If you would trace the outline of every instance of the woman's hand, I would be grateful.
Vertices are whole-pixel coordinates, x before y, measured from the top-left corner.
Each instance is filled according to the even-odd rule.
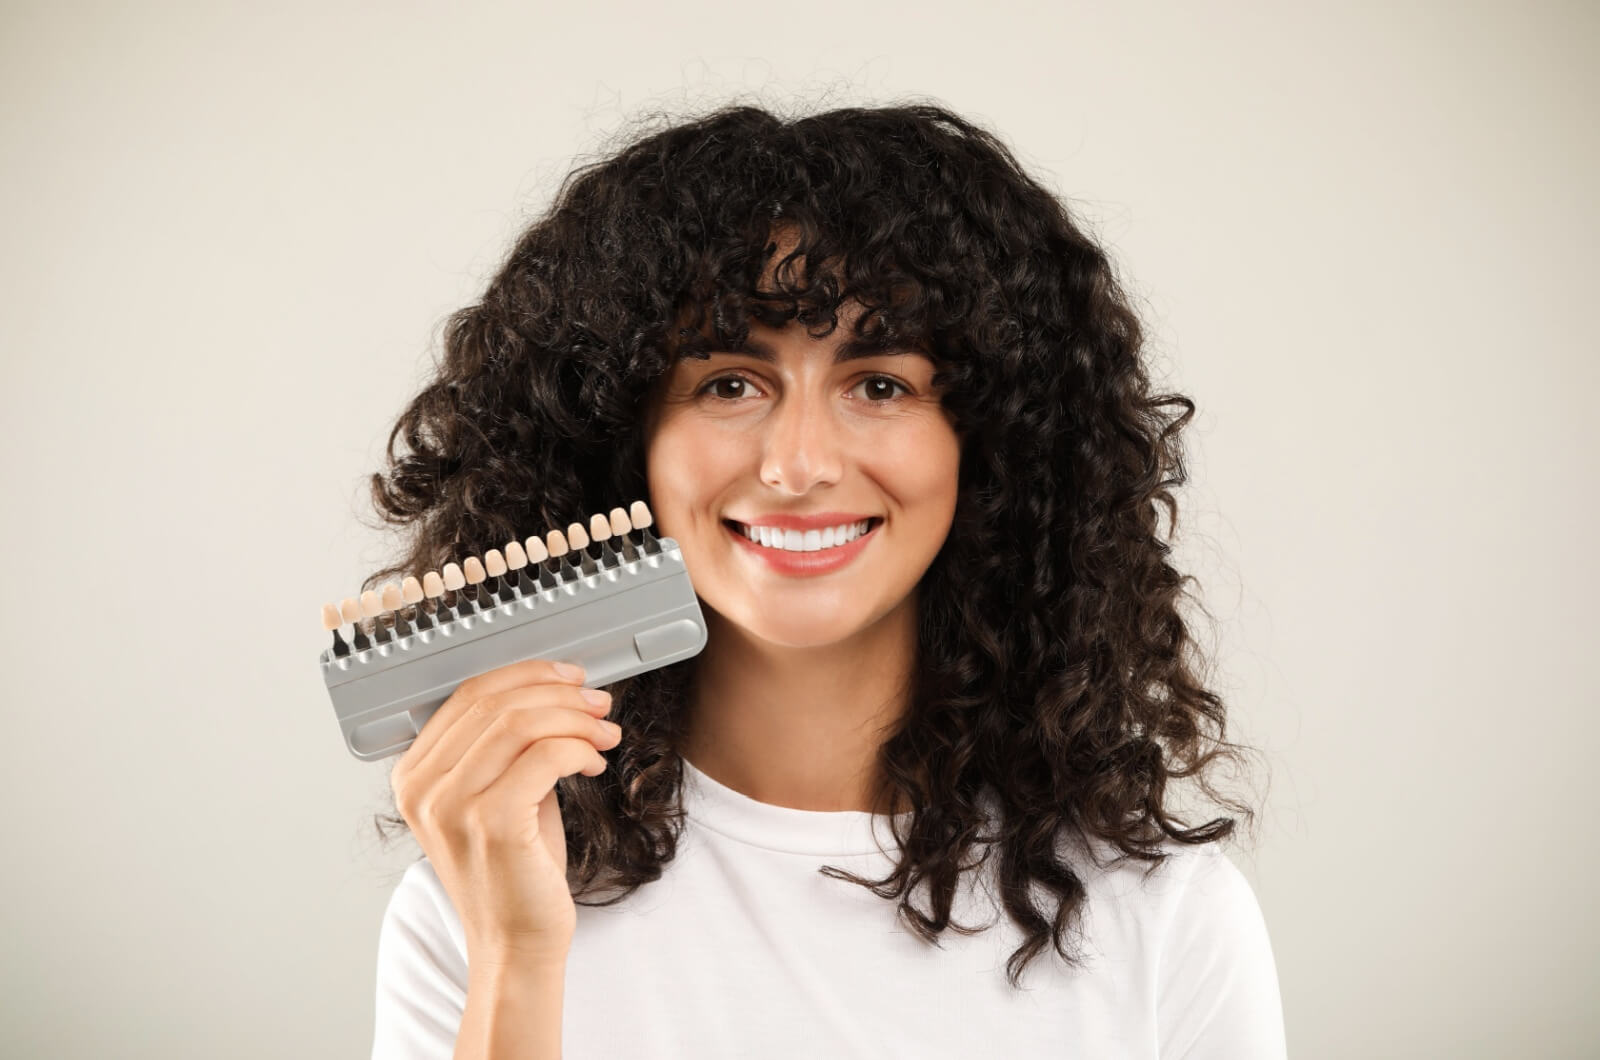
[[[560,674],[550,660],[536,659],[509,664],[464,681],[427,721],[390,775],[396,803],[451,898],[465,930],[469,963],[565,963],[576,925],[576,911],[566,879],[567,850],[554,782],[575,772],[597,777],[608,765],[600,752],[620,743],[620,729],[601,718],[610,710],[610,693],[581,688],[582,670],[571,676]]]

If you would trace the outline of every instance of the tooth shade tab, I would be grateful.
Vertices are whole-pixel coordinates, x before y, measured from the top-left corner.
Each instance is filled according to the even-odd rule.
[[[455,562],[448,562],[443,569],[443,584],[445,589],[453,591],[462,589],[466,583],[460,567]]]
[[[612,557],[631,560],[660,551],[657,534],[648,532],[655,522],[646,502],[640,499],[588,517],[587,524],[575,520],[562,530],[527,537],[524,543],[509,541],[502,550],[490,549],[480,558],[472,555],[459,562],[446,562],[440,570],[429,570],[419,579],[408,574],[399,584],[388,582],[378,589],[361,591],[358,596],[344,598],[338,605],[323,603],[322,610],[324,629],[333,632],[341,622],[356,626],[358,637],[364,622],[432,598],[442,605],[446,593],[461,591],[470,584],[475,590],[489,578],[500,578],[529,566],[565,556],[570,550],[579,553],[570,562],[581,563],[585,572],[592,572],[597,562],[586,551],[589,544],[619,538],[623,540],[603,549],[602,565]],[[788,547],[788,534],[763,530],[773,547]],[[525,590],[527,583],[520,575],[514,591],[510,585],[500,590],[501,595]],[[808,550],[809,536],[801,534],[797,550]],[[644,537],[641,549],[628,537],[637,531]],[[840,543],[854,538],[830,530]],[[754,540],[758,537],[749,527],[740,527]],[[548,581],[548,573],[535,571],[541,581]],[[819,539],[816,547],[832,547]]]

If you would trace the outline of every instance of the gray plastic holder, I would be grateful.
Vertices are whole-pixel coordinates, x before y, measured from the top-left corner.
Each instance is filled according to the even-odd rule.
[[[465,679],[530,657],[573,662],[585,667],[584,687],[598,687],[697,655],[708,640],[705,620],[676,541],[662,537],[659,552],[608,566],[591,575],[570,577],[554,588],[539,590],[464,617],[338,658],[326,648],[319,660],[347,748],[358,758],[369,762],[406,751],[431,716]]]

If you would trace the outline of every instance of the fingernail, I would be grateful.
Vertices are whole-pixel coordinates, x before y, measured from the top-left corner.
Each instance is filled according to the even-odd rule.
[[[584,678],[585,670],[580,666],[565,662],[553,662],[553,668],[558,675],[568,679],[576,680]]]
[[[581,694],[586,701],[593,705],[599,706],[607,704],[611,701],[612,697],[610,693],[603,690],[585,688],[581,690]]]
[[[600,724],[605,727],[610,732],[614,735],[620,735],[622,731],[620,725],[604,719],[600,719]]]

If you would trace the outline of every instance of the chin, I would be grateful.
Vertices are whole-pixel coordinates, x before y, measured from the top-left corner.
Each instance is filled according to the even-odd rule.
[[[793,649],[823,648],[847,639],[859,630],[859,625],[853,621],[829,618],[814,611],[803,618],[787,620],[766,616],[755,618],[740,618],[718,609],[724,620],[742,630],[746,636],[774,646]]]
[[[781,631],[751,630],[750,633],[767,643],[779,647],[798,650],[826,648],[847,639],[854,630],[847,631],[841,634],[838,630],[822,631]]]

